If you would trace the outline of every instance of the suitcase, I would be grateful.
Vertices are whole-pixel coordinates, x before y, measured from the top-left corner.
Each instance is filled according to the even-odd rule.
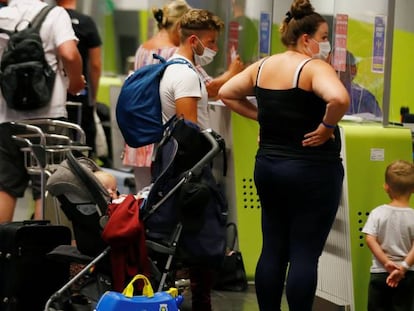
[[[61,225],[52,225],[47,221],[16,221],[7,223],[0,224],[0,311],[21,311],[26,310],[39,311],[44,310],[45,305],[49,298],[54,293],[69,280],[69,264],[56,261],[47,257],[47,253],[53,250],[56,246],[71,243],[71,233],[69,228]]]
[[[183,301],[182,295],[179,295],[177,288],[171,288],[167,291],[159,292],[154,293],[150,281],[146,276],[138,274],[129,283],[122,293],[112,291],[108,291],[103,294],[97,304],[95,311],[136,311],[140,310],[151,311],[158,311],[162,310],[171,311],[178,311]],[[134,282],[141,279],[143,282],[142,295],[138,296],[134,294]]]

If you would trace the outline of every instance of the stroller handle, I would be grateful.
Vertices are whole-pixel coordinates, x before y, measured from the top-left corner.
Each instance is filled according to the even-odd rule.
[[[190,171],[197,175],[201,173],[205,165],[212,161],[221,150],[218,140],[222,140],[221,136],[216,133],[211,129],[206,129],[201,132],[211,144],[211,148],[209,152],[198,162],[194,165],[194,166]]]

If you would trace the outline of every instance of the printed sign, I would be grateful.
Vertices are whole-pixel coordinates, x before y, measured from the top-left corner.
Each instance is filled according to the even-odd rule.
[[[261,58],[270,54],[270,45],[271,23],[271,14],[267,12],[261,12],[260,17],[260,35],[259,42],[260,48],[259,53]]]
[[[344,14],[337,14],[335,18],[335,30],[334,45],[333,66],[336,71],[340,71],[345,72],[346,70],[346,57],[347,41],[348,19],[348,15]]]
[[[374,28],[373,45],[372,66],[371,68],[372,72],[380,73],[384,73],[384,68],[385,40],[386,24],[386,20],[385,16],[376,16],[375,19]]]
[[[230,64],[233,60],[235,56],[238,49],[239,39],[239,23],[235,21],[231,21],[229,24],[228,41],[228,57],[227,62]]]
[[[385,159],[385,150],[381,148],[371,148],[370,153],[370,161],[384,161]]]

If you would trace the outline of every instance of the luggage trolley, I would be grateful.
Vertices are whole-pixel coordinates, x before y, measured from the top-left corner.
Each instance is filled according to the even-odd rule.
[[[13,138],[21,144],[21,150],[24,154],[24,159],[27,170],[30,175],[40,175],[40,184],[42,208],[42,213],[41,218],[44,220],[46,203],[46,192],[45,187],[47,178],[53,173],[57,165],[61,163],[66,157],[67,152],[72,151],[83,153],[87,152],[92,149],[85,145],[86,140],[84,130],[77,124],[65,121],[50,119],[33,119],[31,120],[24,120],[16,122],[10,122],[21,127],[22,133],[14,135]],[[61,220],[57,220],[59,224]]]

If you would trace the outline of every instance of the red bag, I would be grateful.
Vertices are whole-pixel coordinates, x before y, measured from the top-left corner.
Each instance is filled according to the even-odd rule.
[[[143,199],[138,200],[130,193],[120,204],[112,203],[109,205],[107,210],[109,218],[103,230],[102,235],[103,240],[111,246],[111,261],[114,290],[121,292],[129,281],[136,275],[140,273],[142,274],[149,275],[149,268],[147,255],[147,251],[145,243],[145,233],[143,224],[139,217],[139,212]]]

